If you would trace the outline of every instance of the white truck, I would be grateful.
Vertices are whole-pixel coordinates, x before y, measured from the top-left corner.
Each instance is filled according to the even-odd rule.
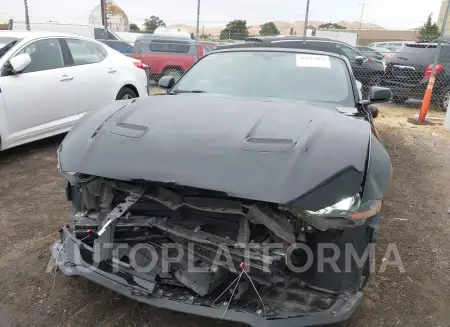
[[[119,36],[113,32],[100,25],[90,25],[61,23],[47,22],[43,23],[33,22],[30,25],[30,31],[38,31],[53,32],[76,35],[90,38],[98,40],[122,40]],[[26,31],[26,24],[23,22],[19,22],[13,21],[13,31]]]

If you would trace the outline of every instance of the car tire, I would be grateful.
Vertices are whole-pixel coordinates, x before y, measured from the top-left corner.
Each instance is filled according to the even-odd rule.
[[[138,97],[137,96],[136,92],[131,89],[127,87],[123,87],[119,92],[117,95],[116,100],[125,100],[130,99]]]
[[[174,77],[176,82],[180,79],[183,73],[181,70],[182,69],[175,68],[171,68],[166,70],[165,70],[163,74],[161,75],[166,76],[172,76]]]
[[[397,104],[404,104],[408,99],[407,97],[397,96],[393,95],[392,98],[392,103]]]
[[[433,101],[440,110],[446,111],[448,107],[448,105],[450,101],[450,89],[447,89],[438,95],[438,97]]]

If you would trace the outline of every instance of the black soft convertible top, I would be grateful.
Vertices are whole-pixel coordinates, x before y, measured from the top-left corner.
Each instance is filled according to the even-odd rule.
[[[217,50],[239,48],[257,48],[264,47],[269,48],[273,47],[276,48],[312,50],[338,54],[338,55],[345,56],[344,52],[338,47],[335,45],[340,44],[347,45],[345,43],[331,39],[314,37],[307,37],[305,43],[303,37],[295,36],[284,36],[280,37],[272,36],[270,37],[251,37],[247,38],[245,43],[222,46],[218,47]]]

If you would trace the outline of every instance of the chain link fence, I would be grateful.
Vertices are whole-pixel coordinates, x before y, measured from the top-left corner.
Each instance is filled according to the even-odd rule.
[[[422,100],[430,80],[434,60],[436,55],[439,59],[435,69],[435,82],[431,99],[430,110],[435,111],[443,111],[447,109],[450,97],[450,44],[443,41],[440,51],[438,53],[438,45],[435,40],[431,42],[390,42],[398,44],[394,47],[389,48],[389,42],[381,42],[367,46],[361,46],[356,48],[369,60],[383,61],[384,71],[380,79],[376,79],[378,85],[390,88],[393,94],[392,103],[397,105],[420,106]],[[370,71],[365,71],[364,76],[372,75]],[[358,75],[356,67],[353,72]]]
[[[207,41],[197,41],[188,37],[178,36],[163,36],[159,35],[145,34],[135,40],[133,50],[133,57],[140,60],[145,64],[150,66],[152,76],[151,78],[155,83],[161,76],[172,76],[177,80],[181,77],[183,73],[189,69],[197,60],[218,47],[215,43]]]
[[[393,94],[392,103],[401,106],[419,107],[421,103],[430,78],[435,56],[439,58],[435,70],[435,81],[429,110],[440,111],[446,110],[450,99],[450,44],[443,40],[440,53],[435,38],[429,42],[417,42],[418,33],[406,33],[403,40],[388,40],[369,43],[368,31],[344,30],[343,34],[354,34],[354,42],[346,43],[344,38],[323,38],[309,35],[304,43],[302,35],[297,35],[297,30],[292,29],[283,35],[276,35],[277,42],[290,39],[284,46],[302,47],[316,50],[337,52],[348,58],[351,64],[355,78],[361,82],[363,97],[367,97],[371,86],[383,86],[391,88]],[[246,27],[246,21],[234,21],[235,26],[242,24],[243,28],[234,29],[228,25],[211,33],[206,34],[201,29],[198,42],[195,39],[194,33],[186,31],[175,31],[159,34],[129,33],[131,38],[125,39],[115,32],[102,33],[109,36],[107,40],[98,40],[124,54],[139,59],[150,68],[150,83],[154,89],[161,76],[173,76],[177,80],[199,59],[208,53],[223,45],[244,43],[263,42],[265,37],[258,34],[273,35],[280,33],[274,24],[265,24],[250,28]],[[310,34],[319,34],[320,30],[312,27]],[[156,92],[151,90],[151,94]]]
[[[439,59],[435,74],[436,78],[434,86],[430,110],[435,111],[441,111],[446,110],[450,99],[450,43],[443,42],[439,55],[437,42],[397,41],[378,42],[366,45],[358,45],[354,46],[338,40],[311,37],[307,37],[305,43],[302,36],[277,36],[275,41],[286,46],[338,53],[348,58],[352,68],[355,78],[362,83],[362,96],[367,98],[371,86],[382,86],[391,88],[393,94],[392,103],[400,106],[419,107],[423,98],[431,73],[434,58],[437,54]],[[252,36],[242,40],[242,36],[237,32],[229,31],[230,35],[241,40],[224,39],[208,40],[200,40],[195,51],[196,41],[190,39],[180,40],[163,38],[155,35],[144,36],[141,41],[135,43],[133,56],[141,60],[150,66],[154,84],[162,76],[169,75],[179,79],[186,70],[200,58],[211,51],[224,45],[233,44],[259,42],[266,42],[266,37]]]

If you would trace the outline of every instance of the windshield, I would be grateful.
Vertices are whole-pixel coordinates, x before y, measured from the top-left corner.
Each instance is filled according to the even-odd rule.
[[[190,69],[179,81],[174,88],[172,92],[200,92],[220,94],[242,97],[264,98],[268,97],[300,101],[329,102],[347,106],[354,106],[354,100],[349,72],[343,60],[334,57],[301,53],[258,51],[250,51],[248,52],[232,52],[214,53],[205,57]]]
[[[8,37],[0,37],[0,58],[10,49],[17,43],[19,39],[18,38]]]

